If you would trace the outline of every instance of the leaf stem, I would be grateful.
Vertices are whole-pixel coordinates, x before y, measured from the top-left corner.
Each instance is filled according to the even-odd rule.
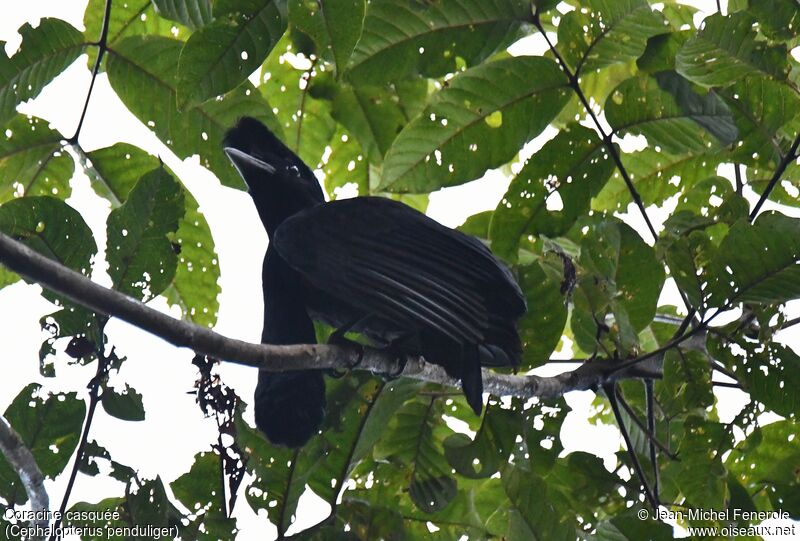
[[[65,491],[60,505],[58,518],[55,520],[50,541],[57,541],[61,535],[61,518],[65,513],[73,487],[85,453],[89,433],[100,397],[99,387],[109,371],[109,357],[105,355],[102,343],[97,348],[98,365],[96,373],[88,385],[89,393],[89,407],[78,447],[76,451],[75,459]],[[103,332],[104,323],[101,323],[101,337]]]
[[[800,144],[800,133],[798,133],[792,145],[787,153],[783,158],[768,184],[752,211],[749,218],[751,222],[754,221],[761,208],[766,201],[788,166],[792,160],[798,157],[797,151]]]
[[[100,38],[97,42],[92,44],[98,47],[98,51],[93,68],[89,88],[85,100],[81,115],[75,133],[66,141],[72,145],[77,145],[78,141],[84,122],[95,83],[100,67],[102,60],[107,49],[107,42],[112,4],[112,0],[106,0],[102,26]]]

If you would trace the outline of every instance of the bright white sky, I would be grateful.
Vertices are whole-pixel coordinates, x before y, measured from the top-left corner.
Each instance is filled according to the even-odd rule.
[[[247,193],[221,187],[215,177],[199,165],[196,157],[181,162],[123,106],[102,74],[98,78],[81,135],[81,143],[88,151],[121,141],[133,143],[162,158],[191,190],[211,226],[221,267],[221,306],[216,330],[224,335],[254,342],[259,342],[262,312],[260,278],[261,260],[268,241]],[[189,469],[196,452],[207,448],[217,438],[214,423],[204,419],[190,392],[197,374],[189,351],[179,350],[154,337],[113,319],[106,328],[110,343],[128,358],[119,377],[144,394],[147,421],[140,423],[123,422],[108,416],[99,407],[91,432],[116,460],[138,468],[141,478],[160,476],[167,484]],[[84,397],[86,385],[94,374],[94,367],[66,368],[64,358],[56,365],[64,376],[48,381],[38,375],[38,348],[44,337],[37,321],[54,308],[38,294],[41,288],[20,283],[0,290],[0,306],[5,314],[0,341],[0,357],[15,369],[0,379],[0,411],[4,410],[24,385],[35,380],[56,391],[76,391]],[[22,112],[45,118],[64,134],[73,134],[91,78],[84,55],[43,91],[39,97],[20,108]],[[486,178],[431,195],[429,214],[446,225],[455,226],[476,212],[495,208],[509,182],[500,173],[490,173]],[[615,428],[594,426],[586,423],[593,392],[571,393],[567,399],[575,411],[567,418],[562,434],[566,451],[583,450],[602,456],[611,469],[620,438]],[[27,21],[35,25],[42,16],[63,18],[81,30],[86,0],[5,2],[0,23],[0,41],[6,41],[6,53],[13,54],[20,41],[17,29]],[[73,194],[68,203],[80,211],[96,235],[101,252],[97,260],[102,262],[108,204],[91,192],[88,179],[80,170],[72,180]],[[123,494],[123,485],[100,476],[93,478],[80,475],[70,503]],[[250,402],[256,379],[255,370],[224,363],[220,368],[224,381]],[[244,538],[264,538],[266,517],[256,517],[242,501],[237,510]],[[312,525],[327,514],[327,507],[315,504],[313,495],[301,499],[300,527]],[[724,405],[722,411],[723,421],[732,418],[744,402],[739,392],[723,389],[717,392]],[[46,483],[52,508],[58,508],[66,481],[63,477]],[[688,1],[709,12],[717,8],[713,0]],[[543,40],[531,39],[521,51],[541,51]],[[526,150],[533,152],[552,136],[551,132],[531,143]],[[95,269],[94,280],[107,285],[111,283],[103,269]],[[638,230],[642,224],[636,215],[625,217]],[[166,304],[158,298],[150,304],[168,312]],[[540,372],[550,374],[563,370],[563,364]],[[663,213],[654,213],[657,228],[663,219]]]

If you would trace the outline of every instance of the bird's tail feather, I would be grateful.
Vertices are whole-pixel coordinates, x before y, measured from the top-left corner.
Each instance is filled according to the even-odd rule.
[[[294,448],[304,445],[318,430],[324,418],[326,405],[325,386],[322,371],[303,371],[273,372],[260,371],[254,399],[256,425],[272,443]]]

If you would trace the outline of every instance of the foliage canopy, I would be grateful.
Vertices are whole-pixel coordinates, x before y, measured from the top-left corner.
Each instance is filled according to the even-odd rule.
[[[88,172],[95,192],[112,204],[106,231],[108,273],[114,288],[144,302],[162,295],[190,321],[212,327],[217,319],[220,271],[211,231],[192,194],[153,156],[126,142],[90,151],[81,147],[80,130],[66,135],[16,110],[76,60],[106,76],[125,106],[181,159],[195,155],[226,187],[245,188],[221,150],[222,134],[243,114],[261,119],[322,176],[329,198],[350,184],[361,194],[381,194],[425,210],[428,194],[501,168],[512,180],[497,209],[473,216],[462,226],[512,265],[528,298],[529,312],[519,324],[525,347],[523,371],[547,365],[558,347],[574,358],[624,363],[655,352],[655,432],[680,460],[659,456],[658,469],[660,503],[707,509],[783,510],[800,519],[800,429],[795,418],[800,400],[800,357],[780,339],[794,323],[785,308],[800,299],[800,220],[796,218],[800,188],[800,66],[790,53],[800,39],[800,5],[794,0],[730,0],[727,12],[705,16],[678,1],[618,0],[170,0],[88,0],[83,31],[51,17],[21,28],[20,50],[0,59],[0,230],[88,277],[99,265],[95,237],[78,212],[65,203],[76,168]],[[48,478],[63,473],[77,447],[80,473],[111,476],[125,484],[125,494],[73,505],[75,509],[120,509],[123,524],[177,525],[183,539],[234,538],[233,503],[263,510],[282,538],[295,519],[299,497],[308,488],[331,505],[331,517],[296,537],[300,539],[469,539],[670,539],[672,527],[656,520],[637,520],[643,490],[622,447],[611,473],[597,456],[583,452],[562,453],[561,427],[569,408],[563,399],[542,402],[490,397],[484,416],[476,419],[462,397],[434,384],[354,373],[329,384],[327,421],[321,434],[299,451],[273,447],[241,417],[245,404],[221,383],[206,378],[198,391],[205,412],[216,417],[225,436],[197,454],[193,468],[166,487],[161,479],[141,479],[103,449],[101,433],[78,445],[87,404],[75,394],[49,395],[33,384],[24,387],[5,413]],[[141,393],[107,386],[106,376],[126,362],[104,339],[105,318],[45,290],[57,309],[40,323],[49,334],[39,357],[41,375],[56,378],[52,356],[65,352],[77,363],[97,363],[86,422],[98,404],[111,416],[133,422],[146,417]],[[618,392],[631,407],[622,417],[642,463],[648,460],[648,436],[630,415],[643,416],[647,405],[640,380],[621,381]],[[732,422],[720,422],[713,389],[720,378],[741,388],[749,400]],[[0,458],[0,496],[8,507],[27,501],[17,473]],[[541,55],[519,54],[519,41],[546,33],[548,47]],[[596,423],[614,422],[606,397],[598,392]],[[678,307],[663,302],[663,290],[676,285]],[[0,266],[0,287],[20,278]],[[759,415],[777,413],[783,419],[762,427]],[[725,525],[721,520],[694,520],[682,526]],[[782,211],[760,212],[765,201],[784,205]]]

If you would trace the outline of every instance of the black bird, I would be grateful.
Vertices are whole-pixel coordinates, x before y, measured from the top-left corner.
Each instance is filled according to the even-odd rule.
[[[325,203],[318,181],[308,167],[257,120],[245,117],[225,135],[224,150],[244,179],[270,239],[262,274],[265,302],[263,342],[281,344],[315,342],[312,319],[320,320],[340,331],[358,331],[379,346],[391,347],[400,354],[420,354],[460,380],[467,401],[478,415],[482,408],[481,366],[515,366],[520,362],[521,346],[515,323],[526,310],[525,298],[509,270],[479,240],[446,227],[398,201],[376,197],[362,197]],[[261,371],[255,397],[256,425],[275,443],[299,447],[316,432],[324,415],[324,384],[321,371],[270,373]]]

